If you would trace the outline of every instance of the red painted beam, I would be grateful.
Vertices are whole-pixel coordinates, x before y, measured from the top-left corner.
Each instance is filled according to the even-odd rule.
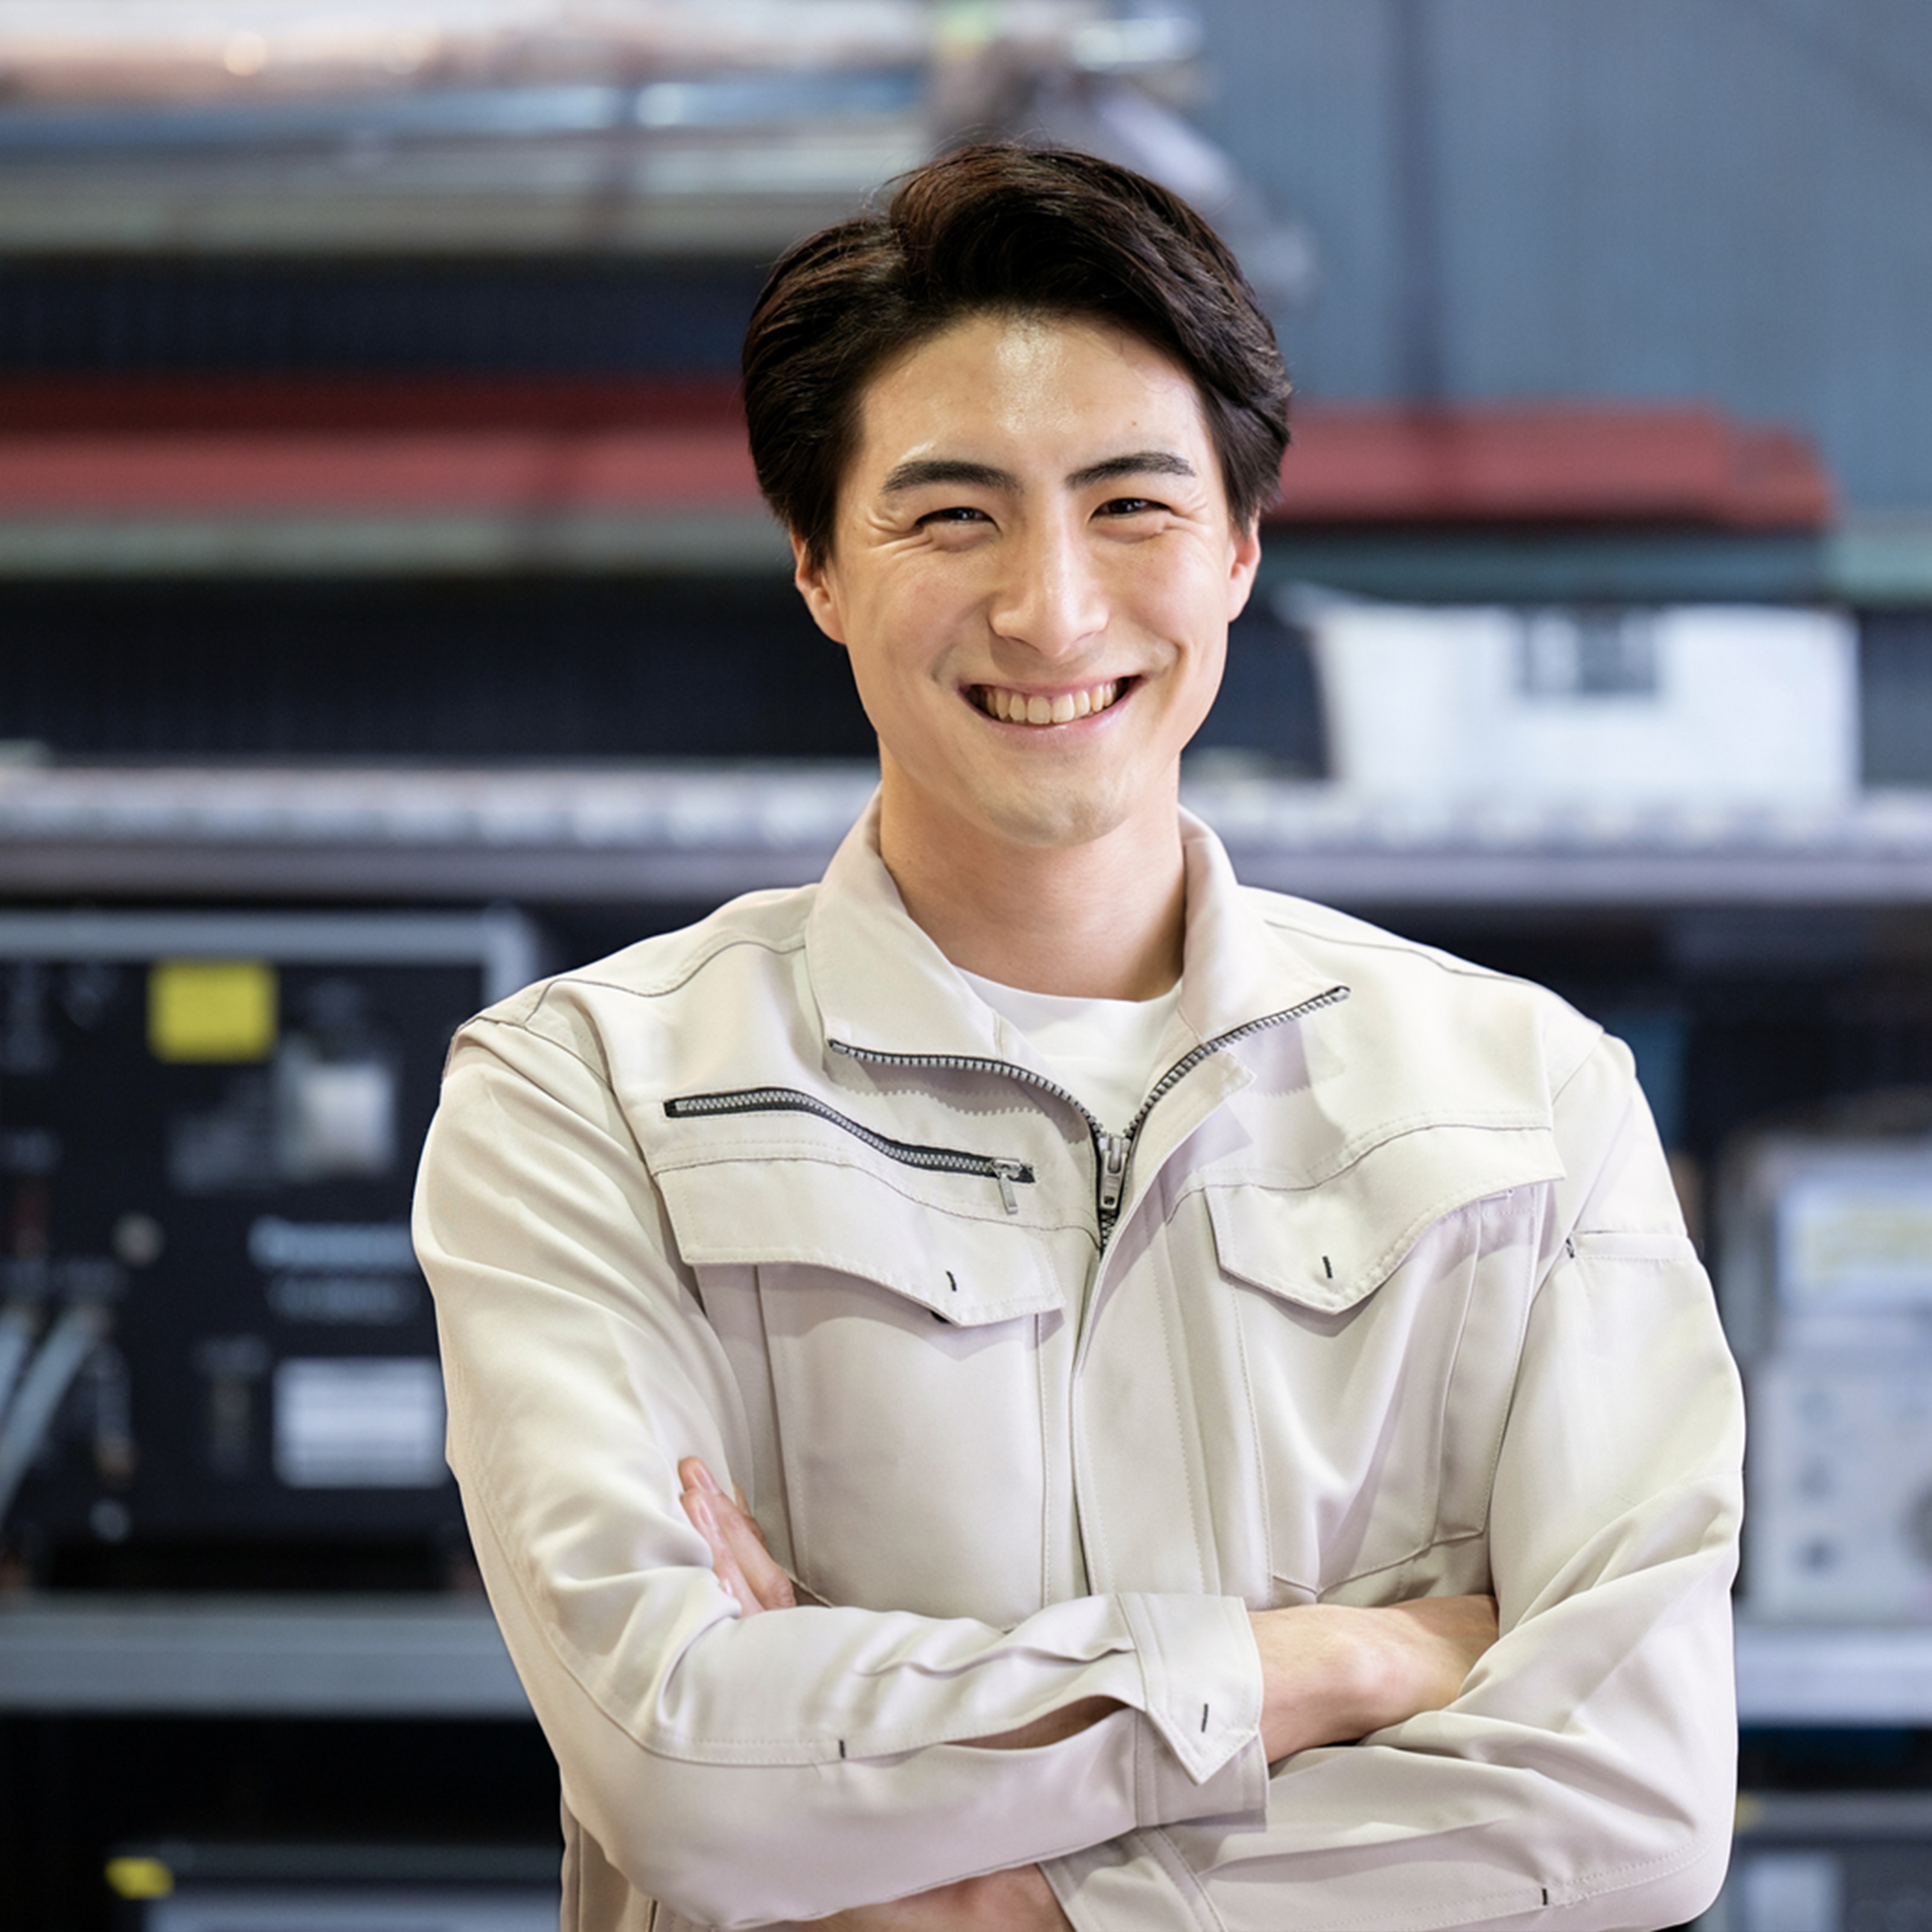
[[[1300,406],[1294,413],[1294,443],[1283,466],[1281,493],[1268,519],[1278,524],[1632,524],[1743,528],[1816,529],[1830,522],[1833,507],[1830,483],[1806,443],[1787,431],[1748,428],[1710,409],[1494,405],[1427,411],[1328,405]]]
[[[758,500],[733,386],[567,379],[300,381],[208,380],[0,382],[0,514],[21,517],[232,513],[284,515],[372,509],[413,512],[753,507]],[[1299,406],[1280,497],[1267,516],[1274,525],[1630,525],[1748,529],[1817,529],[1831,519],[1830,484],[1806,445],[1789,433],[1746,428],[1712,410],[1508,405],[1424,412],[1333,405]]]
[[[538,514],[602,508],[738,508],[759,500],[743,438],[703,430],[490,431],[364,431],[350,434],[79,435],[0,438],[0,514],[64,516],[231,513],[284,515],[374,510],[422,513],[483,510]]]
[[[285,516],[373,510],[423,514],[481,510],[538,514],[598,508],[736,508],[759,500],[733,384],[523,380],[262,382],[215,379],[0,385],[0,514],[67,516],[230,513]]]

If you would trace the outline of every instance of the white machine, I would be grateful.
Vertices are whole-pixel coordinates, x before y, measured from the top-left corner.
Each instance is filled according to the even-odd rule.
[[[1731,1162],[1724,1208],[1720,1284],[1727,1324],[1744,1367],[1750,1418],[1744,1601],[1754,1618],[1812,1622],[1932,1622],[1932,1138],[1833,1138],[1792,1134],[1760,1136]]]
[[[1674,813],[1772,808],[1816,811],[1843,808],[1856,794],[1858,766],[1856,627],[1841,612],[1756,606],[1552,609],[1406,607],[1289,590],[1282,614],[1307,630],[1318,670],[1336,779],[1364,798],[1470,806],[1501,800]]]

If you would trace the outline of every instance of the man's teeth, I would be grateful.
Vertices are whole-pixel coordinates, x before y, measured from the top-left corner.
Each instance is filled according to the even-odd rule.
[[[1112,680],[1084,689],[1053,697],[1030,696],[994,687],[981,687],[982,707],[998,720],[1037,726],[1066,723],[1106,710],[1117,700],[1121,688],[1120,680]]]

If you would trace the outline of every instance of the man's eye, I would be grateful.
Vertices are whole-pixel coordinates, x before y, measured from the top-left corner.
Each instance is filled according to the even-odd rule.
[[[1128,517],[1160,510],[1166,507],[1154,500],[1142,497],[1129,496],[1110,500],[1101,506],[1100,514],[1112,517]]]
[[[984,512],[969,506],[951,506],[941,509],[924,514],[916,520],[920,525],[938,523],[959,523],[983,522],[989,520]]]

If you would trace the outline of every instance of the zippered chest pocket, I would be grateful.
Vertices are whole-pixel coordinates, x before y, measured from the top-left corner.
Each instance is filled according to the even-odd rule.
[[[673,1097],[663,1103],[666,1118],[679,1120],[760,1114],[801,1114],[826,1121],[890,1160],[918,1171],[986,1178],[996,1183],[1003,1208],[1010,1216],[1019,1213],[1017,1186],[1034,1184],[1035,1176],[1030,1166],[1020,1160],[961,1149],[912,1142],[886,1136],[865,1126],[826,1102],[798,1089],[772,1086]]]
[[[761,1514],[782,1509],[794,1568],[807,1586],[829,1602],[1013,1622],[1040,1607],[1046,1506],[1042,1376],[1071,1343],[1064,1310],[1082,1287],[1094,1247],[1084,1229],[1041,1228],[1004,1210],[995,1175],[902,1160],[808,1111],[784,1109],[737,1122],[732,1144],[676,1150],[652,1165],[677,1246],[730,1357],[752,1429],[782,1493],[759,1498]]]

